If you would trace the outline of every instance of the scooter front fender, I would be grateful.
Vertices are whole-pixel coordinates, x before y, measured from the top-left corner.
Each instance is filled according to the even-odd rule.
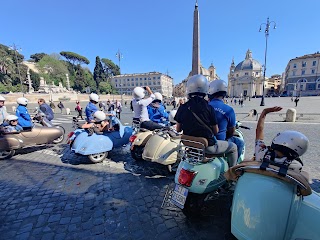
[[[206,163],[195,165],[191,164],[187,161],[181,161],[178,167],[177,171],[175,175],[175,183],[180,185],[179,179],[181,168],[186,170],[195,172],[196,176],[194,178],[190,187],[184,186],[183,187],[187,188],[190,192],[199,194],[208,193],[218,189],[220,187],[226,182],[224,175],[223,177],[224,172],[228,170],[228,163],[221,157],[216,157],[213,161]]]
[[[113,143],[110,138],[104,135],[98,135],[94,133],[93,135],[89,136],[88,137],[88,132],[84,131],[77,136],[72,145],[71,150],[76,153],[83,155],[87,155],[100,153],[105,152],[111,151],[113,147]]]

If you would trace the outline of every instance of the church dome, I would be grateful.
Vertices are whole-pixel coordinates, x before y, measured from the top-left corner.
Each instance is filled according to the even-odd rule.
[[[236,67],[234,71],[249,70],[250,70],[257,71],[255,70],[261,71],[262,67],[262,65],[256,60],[252,58],[252,53],[249,49],[246,54],[246,56],[245,60],[239,63]]]

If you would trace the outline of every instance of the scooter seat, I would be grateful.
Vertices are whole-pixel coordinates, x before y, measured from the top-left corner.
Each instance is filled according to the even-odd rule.
[[[139,132],[146,132],[151,130],[149,130],[144,128],[141,128],[140,127]]]

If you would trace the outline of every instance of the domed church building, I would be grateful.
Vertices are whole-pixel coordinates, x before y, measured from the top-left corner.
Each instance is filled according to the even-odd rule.
[[[230,97],[240,97],[245,96],[252,97],[256,95],[262,95],[263,89],[263,85],[262,65],[256,60],[252,58],[252,53],[249,49],[246,54],[245,60],[241,62],[235,66],[233,59],[232,61],[228,78],[228,93]],[[264,88],[267,88],[266,84]]]

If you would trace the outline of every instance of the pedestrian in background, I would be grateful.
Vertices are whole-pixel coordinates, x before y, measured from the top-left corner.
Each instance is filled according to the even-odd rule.
[[[62,112],[64,108],[64,106],[62,102],[60,101],[58,105],[59,110],[60,109],[62,115]]]
[[[295,106],[296,108],[299,101],[299,98],[297,96],[294,101],[295,102]]]
[[[55,105],[53,101],[50,101],[49,107],[50,106],[54,114],[56,106]]]
[[[119,103],[117,99],[115,102],[115,107],[114,105],[116,113],[116,114],[119,120],[120,118],[121,120],[120,115],[122,111],[122,106],[120,100]]]
[[[76,105],[75,109],[78,113],[78,114],[77,118],[81,117],[82,121],[83,119],[82,112],[82,108],[79,101],[76,101]]]

